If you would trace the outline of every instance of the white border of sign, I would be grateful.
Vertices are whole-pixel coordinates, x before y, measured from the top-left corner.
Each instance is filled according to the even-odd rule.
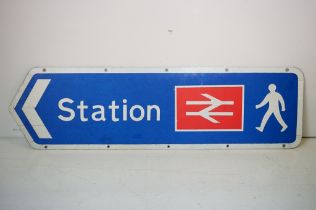
[[[11,103],[9,109],[23,134],[32,147],[38,149],[262,149],[295,148],[300,144],[302,137],[303,100],[304,78],[302,71],[296,67],[279,67],[273,68],[269,67],[265,68],[239,67],[224,68],[218,67],[212,68],[214,67],[34,67],[28,74]],[[39,73],[43,74],[48,73],[97,73],[103,74],[118,73],[198,73],[224,73],[228,74],[233,73],[292,73],[296,74],[298,78],[298,102],[297,125],[297,134],[296,139],[293,143],[261,144],[113,144],[109,145],[103,144],[85,144],[77,145],[73,144],[51,145],[52,144],[42,145],[35,143],[25,127],[14,109],[28,84],[33,76]]]

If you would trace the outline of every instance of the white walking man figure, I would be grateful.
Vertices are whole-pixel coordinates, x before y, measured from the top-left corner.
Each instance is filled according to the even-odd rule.
[[[279,123],[282,127],[281,132],[284,132],[287,128],[288,127],[284,121],[281,116],[280,111],[279,102],[281,105],[281,111],[285,111],[285,105],[283,97],[277,92],[276,91],[276,85],[274,84],[270,84],[268,88],[270,92],[271,93],[268,93],[262,102],[254,107],[257,109],[258,109],[264,106],[268,103],[269,103],[269,107],[262,120],[260,127],[256,127],[257,130],[261,132],[263,132],[266,124],[271,115],[274,114],[275,117]]]

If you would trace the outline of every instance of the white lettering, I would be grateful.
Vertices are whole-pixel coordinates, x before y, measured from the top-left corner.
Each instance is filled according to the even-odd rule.
[[[147,108],[147,121],[151,121],[151,110],[153,110],[153,108],[156,112],[156,121],[160,121],[160,110],[159,106],[155,105],[148,105]]]
[[[111,108],[111,114],[112,112],[111,117],[113,122],[118,122],[119,120],[120,119],[116,117],[116,110],[120,108],[119,107],[118,105],[117,107],[115,101],[112,101],[112,103],[109,107],[110,110]]]
[[[58,118],[63,121],[70,121],[74,119],[75,117],[75,113],[73,109],[69,108],[64,106],[64,103],[68,103],[72,104],[74,101],[72,99],[68,98],[65,98],[61,99],[58,103],[58,105],[59,109],[65,112],[68,112],[69,114],[69,116],[58,115]]]
[[[135,105],[131,107],[130,112],[130,117],[132,120],[137,122],[142,120],[144,117],[144,112],[145,112],[142,106],[138,105]],[[137,109],[141,112],[140,113],[139,117],[136,117],[134,112],[136,108]]]
[[[92,107],[95,111],[95,109],[99,109],[99,111],[97,111],[93,112],[91,118],[93,119],[91,120],[98,121],[104,121],[106,120],[105,115],[104,106],[100,105],[95,105]],[[101,115],[98,117],[96,116]]]
[[[123,121],[127,121],[127,104],[126,106],[127,100],[125,99],[123,99]]]
[[[131,120],[137,122],[144,120],[149,121],[160,121],[161,115],[160,107],[157,105],[147,105],[146,109],[141,105],[136,104],[130,107],[128,103],[127,99],[123,99],[121,106],[117,104],[115,100],[112,100],[109,106],[97,105],[88,106],[85,101],[81,100],[75,105],[70,105],[76,102],[70,98],[62,98],[58,103],[58,107],[62,112],[58,117],[60,120],[68,122],[74,120],[77,114],[81,122],[87,122],[90,120],[97,122],[105,122],[107,119],[106,114],[111,115],[107,117],[113,122],[118,122],[121,120],[124,122]],[[104,110],[108,107],[108,111]]]
[[[88,121],[88,117],[87,119],[84,114],[86,112],[83,110],[88,109],[88,106],[86,105],[84,105],[84,101],[80,101],[80,105],[76,106],[78,107],[76,108],[80,110],[80,119],[82,122],[86,122]]]

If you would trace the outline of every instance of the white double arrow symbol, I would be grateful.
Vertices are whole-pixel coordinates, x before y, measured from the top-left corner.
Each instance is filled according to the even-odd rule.
[[[233,105],[234,103],[234,101],[222,101],[208,94],[201,94],[201,95],[210,100],[204,101],[186,101],[186,105],[211,105],[206,108],[202,109],[201,111],[195,112],[186,112],[186,115],[189,116],[200,116],[206,119],[211,122],[216,123],[221,123],[210,116],[233,116],[233,112],[212,112],[212,110],[220,106],[225,105]]]
[[[52,138],[49,132],[35,109],[37,106],[41,98],[44,93],[50,82],[50,79],[38,79],[35,84],[25,102],[22,108],[22,110],[39,138],[45,138],[50,139]]]

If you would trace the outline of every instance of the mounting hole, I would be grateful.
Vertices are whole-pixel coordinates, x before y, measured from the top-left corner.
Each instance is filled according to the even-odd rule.
[[[226,148],[229,148],[229,144],[228,145],[227,143]]]
[[[225,72],[229,72],[229,69],[227,68],[226,67]]]
[[[46,72],[46,69],[44,68],[41,70],[44,72]]]
[[[107,145],[107,148],[110,148],[110,145]]]
[[[105,67],[104,72],[107,72],[109,70],[106,68]]]
[[[170,145],[167,145],[167,148],[170,148]]]
[[[170,70],[167,68],[166,67],[165,72],[168,72]]]
[[[285,148],[286,146],[286,144],[283,144],[282,147]]]
[[[46,145],[43,147],[46,149],[49,147]]]
[[[288,72],[289,72],[289,68],[286,68],[285,71]]]

